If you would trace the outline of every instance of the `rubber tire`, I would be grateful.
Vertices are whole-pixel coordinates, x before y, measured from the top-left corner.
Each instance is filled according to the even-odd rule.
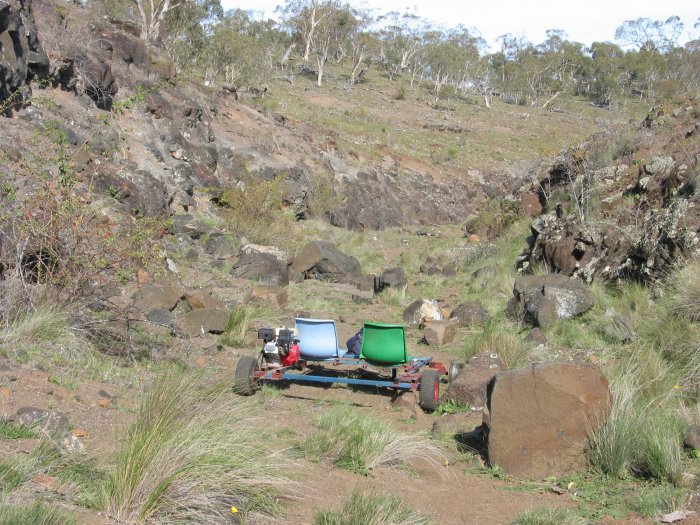
[[[240,356],[234,375],[234,384],[233,388],[234,392],[240,395],[247,396],[253,395],[258,388],[258,380],[253,378],[253,374],[261,369],[256,358],[249,356]]]
[[[426,369],[421,375],[421,380],[419,388],[419,404],[424,411],[429,412],[436,410],[439,404],[439,395],[440,373],[438,370],[432,369]]]
[[[462,361],[456,360],[451,360],[449,364],[448,373],[448,378],[450,382],[454,381],[458,374],[461,372],[465,365]]]

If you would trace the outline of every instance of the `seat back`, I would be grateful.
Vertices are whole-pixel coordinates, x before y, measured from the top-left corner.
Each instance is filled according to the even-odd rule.
[[[408,362],[408,357],[406,351],[404,328],[403,325],[384,324],[374,323],[364,323],[364,331],[362,341],[361,357],[370,362],[385,365],[399,365]]]
[[[331,320],[296,318],[295,322],[298,333],[300,352],[301,359],[312,360],[326,360],[340,357],[342,352],[339,352],[335,322]]]

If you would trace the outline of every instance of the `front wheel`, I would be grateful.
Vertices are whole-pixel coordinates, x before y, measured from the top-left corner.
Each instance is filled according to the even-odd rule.
[[[250,356],[242,356],[239,359],[234,375],[234,392],[246,396],[253,395],[258,388],[258,378],[253,375],[260,370],[260,367],[257,359]]]
[[[422,373],[419,389],[419,405],[426,411],[431,412],[438,408],[439,401],[439,395],[440,373],[438,370],[428,369]]]

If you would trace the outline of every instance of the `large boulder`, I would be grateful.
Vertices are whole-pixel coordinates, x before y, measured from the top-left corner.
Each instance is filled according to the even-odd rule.
[[[486,351],[473,356],[455,378],[451,382],[444,396],[446,400],[451,400],[474,409],[482,409],[486,404],[487,386],[496,373],[506,370],[506,365],[497,353]]]
[[[145,285],[135,294],[135,304],[141,311],[146,312],[157,309],[165,309],[170,311],[174,310],[181,298],[185,296],[185,292],[179,285],[171,284],[164,285]]]
[[[384,286],[389,287],[398,288],[406,285],[407,281],[404,269],[403,267],[395,267],[384,270],[381,276],[381,279]]]
[[[469,301],[459,305],[450,313],[450,319],[458,322],[461,326],[482,325],[489,319],[489,315],[481,303],[477,301]]]
[[[513,291],[514,295],[508,306],[509,313],[513,316],[522,318],[540,326],[547,326],[559,319],[569,319],[586,311],[593,306],[593,295],[583,282],[578,279],[559,274],[548,274],[546,275],[526,275],[516,278]]]
[[[457,331],[457,324],[455,321],[445,320],[434,320],[425,322],[424,337],[427,343],[431,346],[439,346],[453,342]]]
[[[249,298],[249,302],[271,306],[277,308],[283,308],[287,306],[288,300],[288,294],[286,289],[278,286],[262,285],[256,285],[252,287]]]
[[[180,316],[173,321],[174,328],[183,335],[189,337],[193,337],[206,334],[207,333],[220,334],[225,331],[229,318],[229,313],[225,311],[204,309],[196,309],[188,312]]]
[[[497,465],[509,474],[535,479],[542,479],[549,476],[560,477],[585,467],[587,462],[586,453],[589,432],[598,430],[606,421],[612,402],[607,380],[598,366],[584,363],[542,363],[515,370],[498,373],[489,384],[487,394],[487,410],[484,414],[484,424],[488,430],[488,457],[491,465]]]
[[[423,324],[428,321],[433,321],[442,320],[443,318],[442,312],[438,303],[436,300],[428,299],[424,299],[420,300],[417,300],[410,304],[403,312],[403,322],[407,325],[418,325]]]
[[[259,250],[253,247],[245,246],[231,268],[231,275],[237,277],[256,281],[263,285],[276,286],[285,286],[289,284],[289,274],[286,259],[282,259],[276,254],[271,252]]]
[[[338,250],[332,242],[315,240],[307,244],[295,258],[292,264],[293,270],[303,273],[306,278],[313,278],[323,280],[336,280],[340,277],[359,274],[361,269],[359,261],[354,257],[345,254]]]

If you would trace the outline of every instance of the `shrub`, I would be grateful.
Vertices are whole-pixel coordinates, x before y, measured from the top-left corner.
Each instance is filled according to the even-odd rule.
[[[314,525],[427,525],[431,522],[424,516],[403,504],[399,499],[380,495],[366,495],[355,489],[342,510],[319,510],[314,514]]]
[[[232,507],[240,509],[243,515],[259,512],[273,512],[278,508],[276,497],[287,481],[284,475],[285,463],[282,457],[273,460],[274,454],[260,429],[255,427],[251,418],[250,406],[235,401],[231,393],[222,386],[205,390],[196,378],[170,375],[161,376],[143,397],[136,420],[128,430],[117,456],[116,465],[107,486],[107,511],[121,521],[142,523],[153,519],[161,523],[216,523],[225,521]]]
[[[366,475],[374,469],[380,467],[395,467],[413,459],[422,458],[433,464],[437,465],[438,450],[428,439],[419,435],[404,434],[396,431],[386,422],[361,413],[349,406],[337,406],[329,409],[320,415],[316,420],[317,431],[313,432],[307,439],[297,445],[297,450],[308,459],[318,461],[329,458],[335,466]]]

